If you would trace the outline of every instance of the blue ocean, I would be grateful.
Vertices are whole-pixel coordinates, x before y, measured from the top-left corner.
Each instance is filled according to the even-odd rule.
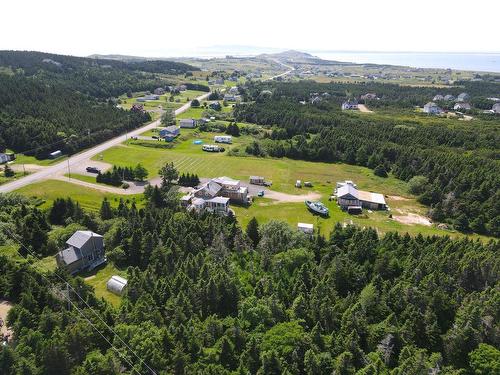
[[[406,53],[392,52],[359,52],[313,51],[306,51],[323,59],[346,62],[383,64],[407,66],[421,68],[436,68],[490,72],[500,73],[500,53],[414,53],[410,52]]]

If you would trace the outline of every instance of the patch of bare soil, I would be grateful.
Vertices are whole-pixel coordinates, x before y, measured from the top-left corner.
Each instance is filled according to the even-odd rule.
[[[418,224],[419,225],[431,226],[432,225],[431,221],[427,218],[421,215],[413,213],[408,213],[404,215],[395,215],[394,214],[393,219],[401,223],[408,225]]]
[[[370,110],[365,106],[367,105],[362,104],[358,104],[358,110],[361,112],[368,113],[372,113],[374,112]]]
[[[302,202],[306,200],[315,201],[321,199],[321,194],[314,192],[310,192],[306,194],[297,195],[289,194],[284,193],[270,190],[265,191],[265,198],[272,199],[278,201],[275,203],[291,203]]]
[[[394,195],[388,195],[387,198],[390,199],[397,201],[409,201],[410,199],[405,197]]]

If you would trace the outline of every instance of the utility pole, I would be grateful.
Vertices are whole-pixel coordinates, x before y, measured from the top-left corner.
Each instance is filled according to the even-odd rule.
[[[26,174],[25,168],[25,164],[23,162],[23,176],[27,175]]]

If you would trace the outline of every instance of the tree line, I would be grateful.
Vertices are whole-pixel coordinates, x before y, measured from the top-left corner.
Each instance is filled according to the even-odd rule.
[[[128,287],[118,308],[96,297],[92,289],[81,278],[64,275],[87,303],[92,306],[144,362],[138,361],[74,294],[71,298],[105,336],[132,364],[128,363],[72,308],[54,290],[67,287],[50,274],[46,274],[51,283],[41,277],[35,266],[3,257],[0,261],[0,297],[15,304],[7,319],[14,332],[14,343],[0,347],[0,373],[5,374],[108,374],[149,373],[148,366],[158,373],[187,374],[197,373],[220,374],[405,374],[440,373],[452,375],[493,373],[498,368],[499,281],[498,241],[483,242],[445,237],[412,237],[395,233],[379,236],[375,230],[336,225],[328,238],[317,232],[310,238],[283,222],[271,221],[262,225],[253,219],[245,231],[233,216],[223,217],[208,213],[196,214],[181,210],[173,183],[175,170],[165,165],[163,186],[149,189],[145,208],[138,209],[134,203],[121,201],[115,208],[105,199],[99,213],[85,212],[69,199],[58,200],[49,211],[35,214],[45,217],[47,224],[39,229],[48,238],[64,242],[77,225],[104,234],[108,259],[127,270]],[[26,197],[1,196],[0,214],[19,236],[37,210]]]

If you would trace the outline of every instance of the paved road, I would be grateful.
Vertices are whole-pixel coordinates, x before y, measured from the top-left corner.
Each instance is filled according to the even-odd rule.
[[[277,59],[272,59],[272,61],[273,61],[288,69],[290,69],[283,73],[270,77],[264,80],[264,81],[268,80],[272,80],[276,78],[284,76],[295,70],[295,68],[294,67],[284,63]]]
[[[122,135],[107,141],[92,148],[79,153],[72,156],[68,159],[64,161],[45,168],[44,169],[8,183],[0,185],[0,193],[7,193],[21,188],[25,186],[48,178],[55,175],[63,173],[69,168],[87,160],[96,155],[102,152],[125,141],[127,137],[136,136],[148,130],[158,127],[160,124],[160,120],[156,120],[144,126]],[[178,115],[190,108],[190,101],[175,111],[175,114]],[[210,93],[207,93],[197,98],[200,101],[208,97]]]

